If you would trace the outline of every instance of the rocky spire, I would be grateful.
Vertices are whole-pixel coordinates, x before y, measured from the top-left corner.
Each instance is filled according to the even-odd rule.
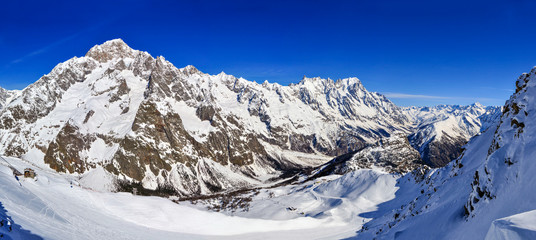
[[[8,91],[0,87],[0,110],[4,107],[6,100],[8,97]]]

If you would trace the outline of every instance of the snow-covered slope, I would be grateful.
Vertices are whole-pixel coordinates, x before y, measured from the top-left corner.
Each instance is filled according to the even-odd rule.
[[[363,169],[341,176],[330,176],[299,184],[259,190],[255,195],[248,212],[236,211],[224,211],[220,213],[199,208],[206,205],[194,205],[187,202],[174,203],[169,199],[157,197],[136,196],[129,193],[113,193],[96,191],[80,186],[77,177],[47,169],[43,169],[28,162],[14,158],[7,158],[8,162],[19,170],[29,167],[36,169],[37,179],[21,178],[17,181],[5,162],[0,162],[0,202],[3,207],[0,211],[0,219],[7,219],[14,227],[12,231],[0,225],[0,231],[6,239],[82,239],[337,239],[350,236],[368,219],[357,217],[359,213],[374,210],[376,205],[394,197],[397,176],[378,170]]]
[[[322,229],[322,234],[297,236],[298,239],[339,239],[354,236],[357,229],[370,219],[360,216],[361,213],[375,210],[377,205],[395,197],[396,188],[395,184],[400,175],[387,173],[379,169],[359,169],[344,175],[330,175],[306,181],[300,183],[273,188],[261,189],[233,197],[234,202],[228,203],[226,197],[195,201],[195,206],[204,209],[208,206],[209,209],[216,210],[230,216],[237,216],[252,219],[264,219],[287,220],[299,218],[306,218],[323,219],[333,227]],[[282,235],[280,239],[290,239],[296,236]]]
[[[396,193],[397,197],[393,200],[380,205],[379,210],[365,215],[375,217],[372,221],[364,225],[363,230],[357,233],[357,238],[368,239],[375,237],[385,239],[474,239],[483,238],[489,232],[490,238],[496,236],[499,219],[536,209],[536,195],[532,189],[536,181],[536,165],[533,160],[536,155],[536,125],[531,116],[536,113],[536,67],[530,73],[522,75],[516,82],[516,91],[506,103],[499,121],[480,135],[474,138],[466,145],[461,157],[442,168],[430,171],[425,178],[416,178],[411,174],[405,176],[398,181],[397,186],[401,188]]]
[[[286,86],[267,83],[260,84],[226,74],[208,75],[191,66],[179,69],[161,57],[154,58],[146,52],[131,49],[122,40],[116,39],[94,47],[83,57],[76,57],[58,65],[48,74],[26,88],[0,112],[0,151],[10,156],[18,156],[41,166],[49,166],[56,171],[83,174],[97,170],[100,174],[120,176],[122,189],[131,189],[130,183],[140,183],[143,188],[153,190],[171,190],[179,195],[197,195],[256,186],[287,172],[319,165],[338,155],[360,148],[381,138],[398,132],[409,133],[407,116],[396,106],[382,95],[368,92],[357,78],[335,80],[316,78],[305,78],[297,84]]]
[[[421,154],[421,156],[425,163],[433,167],[440,167],[445,165],[452,160],[458,157],[461,152],[461,148],[470,138],[483,131],[489,128],[491,124],[495,123],[500,116],[501,107],[485,107],[478,103],[469,106],[447,105],[441,105],[433,107],[407,107],[403,108],[409,119],[413,120],[416,129],[408,136],[411,143]]]
[[[526,212],[503,218],[495,220],[492,224],[486,236],[486,240],[515,240],[532,239],[536,239],[536,210]]]
[[[20,225],[16,224],[13,220],[7,213],[7,212],[0,201],[0,239],[21,240],[38,240],[42,239],[42,238],[21,227]]]

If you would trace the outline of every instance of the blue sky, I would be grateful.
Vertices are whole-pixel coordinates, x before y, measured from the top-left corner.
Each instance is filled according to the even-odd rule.
[[[515,80],[521,73],[529,71],[536,63],[536,2],[525,0],[494,1],[302,1],[196,1],[4,1],[0,10],[0,86],[9,89],[22,89],[50,71],[57,64],[75,56],[83,56],[92,46],[113,38],[121,38],[134,49],[147,51],[154,56],[162,55],[178,67],[193,65],[204,72],[216,74],[222,71],[251,80],[275,82],[285,85],[298,82],[303,76],[331,78],[359,77],[367,89],[385,94],[398,105],[468,104],[477,101],[485,105],[502,105],[513,92]]]

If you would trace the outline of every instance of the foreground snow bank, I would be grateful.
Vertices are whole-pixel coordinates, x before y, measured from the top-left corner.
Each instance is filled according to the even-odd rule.
[[[42,240],[42,238],[34,234],[29,231],[24,229],[19,225],[15,223],[12,219],[7,213],[2,204],[0,202],[0,239],[17,240]]]
[[[276,192],[277,197],[267,199],[257,198],[252,200],[252,211],[238,216],[204,210],[197,206],[186,203],[175,204],[168,199],[156,197],[135,196],[128,193],[99,192],[79,186],[77,177],[57,173],[49,169],[41,169],[19,159],[7,158],[18,169],[29,167],[36,169],[37,179],[20,178],[20,182],[14,178],[10,169],[4,165],[0,165],[0,202],[14,222],[45,239],[256,239],[335,239],[352,236],[365,220],[358,217],[359,213],[375,209],[376,205],[394,197],[396,177],[389,174],[373,170],[360,171],[340,177],[332,176],[321,181],[307,182],[301,185],[285,186],[268,190]],[[292,206],[308,214],[289,214],[288,206]]]
[[[507,240],[536,239],[536,210],[526,212],[495,220],[490,227],[485,240]]]

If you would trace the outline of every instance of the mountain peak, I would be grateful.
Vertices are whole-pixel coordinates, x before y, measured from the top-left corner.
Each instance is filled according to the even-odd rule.
[[[339,79],[335,81],[335,84],[338,85],[346,85],[348,86],[356,84],[362,87],[363,87],[361,81],[356,77],[348,77],[350,78]]]
[[[329,79],[324,79],[320,77],[313,77],[311,78],[304,76],[300,82],[299,81],[298,85],[306,85],[311,84],[316,85],[320,85],[328,83],[331,81],[333,84],[333,81]]]
[[[480,108],[484,108],[485,106],[478,102],[476,102],[472,104],[472,106]]]
[[[86,57],[90,57],[100,62],[106,62],[114,58],[133,57],[137,51],[129,47],[123,40],[118,38],[118,39],[109,40],[100,45],[96,45],[89,50],[86,54]]]

